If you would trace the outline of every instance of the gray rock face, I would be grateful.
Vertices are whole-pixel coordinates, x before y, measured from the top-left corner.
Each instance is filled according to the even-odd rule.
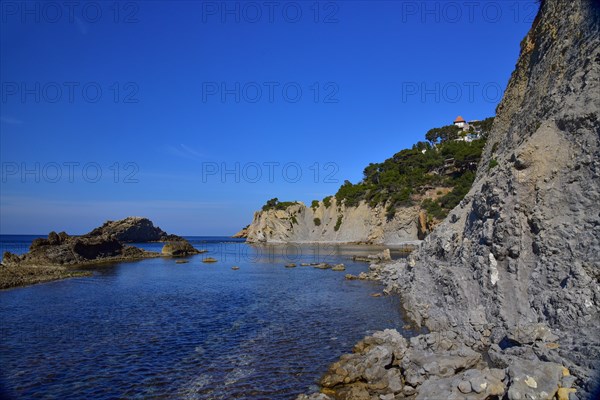
[[[394,330],[386,330],[366,337],[354,347],[353,353],[342,356],[340,360],[331,366],[320,382],[324,392],[318,397],[299,396],[299,399],[334,398],[338,400],[361,399],[403,399],[428,400],[436,399],[477,400],[505,399],[514,400],[553,399],[560,390],[566,393],[573,390],[565,386],[570,381],[567,369],[556,363],[510,356],[510,366],[506,368],[491,368],[480,354],[464,344],[469,341],[456,331],[445,331],[421,335],[407,340]]]
[[[600,360],[600,5],[592,0],[544,0],[528,36],[521,42],[521,53],[501,103],[473,187],[463,200],[409,258],[407,262],[378,267],[364,276],[380,279],[387,285],[386,290],[400,292],[407,313],[416,325],[428,327],[433,333],[412,338],[408,343],[384,333],[386,339],[367,338],[355,348],[354,354],[344,356],[330,369],[321,382],[325,393],[344,400],[349,386],[366,392],[365,400],[393,394],[394,398],[443,399],[576,399],[596,398]],[[398,368],[403,376],[401,392],[396,392],[379,370],[381,366],[387,370]]]
[[[529,360],[516,360],[508,367],[508,375],[510,379],[510,388],[508,392],[508,396],[509,400],[516,400],[527,399],[538,400],[553,398],[558,390],[557,383],[562,376],[562,367],[558,364],[547,362],[533,362]]]
[[[479,168],[477,179],[465,199],[423,243],[406,264],[397,264],[398,276],[396,286],[402,294],[404,305],[413,320],[434,330],[460,325],[473,341],[480,341],[484,325],[488,325],[489,342],[520,344],[556,340],[557,353],[586,391],[599,381],[596,375],[600,364],[600,95],[600,22],[598,2],[586,0],[563,1],[547,0],[541,3],[541,9],[529,33],[521,44],[521,53],[501,103],[482,160],[482,166],[497,166]],[[549,357],[546,346],[533,347],[533,357]]]

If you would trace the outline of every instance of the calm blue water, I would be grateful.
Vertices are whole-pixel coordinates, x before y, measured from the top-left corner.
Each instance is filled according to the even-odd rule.
[[[344,262],[348,273],[358,274],[368,268],[367,264],[351,262],[351,254],[374,252],[373,248],[350,246],[271,246],[255,247],[226,238],[190,237],[190,241],[199,249],[208,249],[209,253],[188,258],[189,264],[176,264],[174,259],[152,259],[131,263],[121,263],[94,268],[94,277],[70,279],[0,292],[0,383],[6,398],[79,398],[199,399],[290,399],[308,390],[340,355],[350,351],[355,342],[373,330],[403,327],[398,300],[394,297],[370,297],[372,293],[382,291],[376,283],[344,280],[344,273],[307,267],[283,268],[287,262]],[[25,252],[33,237],[6,236],[0,236],[2,251]],[[200,261],[207,255],[219,259],[217,264],[205,264]],[[162,244],[144,244],[145,249],[160,250]],[[237,272],[230,268],[234,265],[241,267]]]

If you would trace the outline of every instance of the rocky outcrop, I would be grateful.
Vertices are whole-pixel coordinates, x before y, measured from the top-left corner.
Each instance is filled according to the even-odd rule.
[[[600,202],[600,67],[600,11],[597,2],[582,0],[568,2],[548,0],[544,2],[530,32],[521,44],[521,54],[498,111],[482,161],[489,168],[480,168],[474,185],[462,202],[410,258],[407,265],[398,265],[400,274],[398,287],[410,316],[419,323],[435,330],[460,325],[477,337],[472,321],[480,319],[492,326],[492,342],[498,343],[515,331],[525,329],[533,324],[544,323],[558,335],[560,347],[558,353],[583,386],[592,384],[600,362],[600,218],[598,206]]]
[[[109,221],[102,226],[93,230],[89,233],[81,236],[71,236],[65,233],[50,232],[47,238],[38,238],[33,241],[27,253],[20,255],[5,252],[0,267],[0,288],[11,287],[74,276],[79,276],[83,274],[72,268],[104,262],[130,261],[160,256],[160,254],[124,244],[128,242],[142,242],[171,240],[163,247],[162,254],[168,256],[187,256],[202,253],[181,237],[167,234],[146,218],[131,217],[118,221]]]
[[[22,255],[16,255],[5,251],[2,262],[2,266],[76,266],[103,261],[113,261],[130,260],[156,256],[159,253],[148,252],[132,246],[125,245],[113,238],[100,236],[70,236],[63,232],[59,233],[51,232],[46,239],[38,238],[33,241],[28,252]]]
[[[188,241],[184,240],[178,240],[180,241],[169,242],[164,245],[161,252],[164,255],[176,257],[189,256],[204,253],[208,251],[204,250],[199,250],[192,246]]]
[[[245,227],[232,236],[230,237],[235,238],[247,238],[249,225]]]
[[[490,367],[481,354],[468,347],[458,331],[451,330],[421,335],[407,340],[395,330],[385,330],[366,337],[354,347],[353,353],[342,356],[340,360],[332,365],[321,380],[322,393],[309,396],[301,395],[296,400],[357,399],[405,399],[426,400],[439,399],[472,400],[506,399],[510,400],[533,399],[545,400],[558,398],[562,400],[559,394],[575,393],[576,389],[572,388],[574,380],[569,371],[558,363],[518,357],[512,359],[509,367]]]
[[[299,202],[290,206],[283,210],[274,209],[255,212],[252,223],[247,227],[246,236],[248,242],[327,242],[380,244],[395,245],[418,240],[418,222],[420,206],[399,208],[393,219],[388,220],[384,206],[380,205],[372,208],[363,201],[356,207],[348,207],[340,205],[333,196],[327,205],[322,201],[315,207],[308,207]]]
[[[147,218],[139,217],[128,217],[124,219],[116,221],[107,221],[101,226],[93,230],[84,236],[91,237],[100,237],[111,238],[123,243],[136,243],[183,240],[178,235],[169,235],[160,228],[154,226],[153,222]]]
[[[388,290],[400,293],[404,307],[413,323],[430,329],[432,336],[454,331],[458,348],[463,345],[485,355],[487,367],[478,363],[444,377],[437,374],[439,365],[421,363],[421,350],[432,356],[431,362],[445,358],[449,349],[439,342],[444,354],[418,346],[413,354],[399,354],[402,344],[380,351],[387,377],[397,364],[404,379],[401,393],[395,383],[384,390],[379,386],[381,370],[373,375],[366,359],[370,355],[361,353],[363,367],[355,373],[341,364],[333,373],[344,377],[342,382],[323,381],[324,392],[311,398],[326,398],[331,393],[337,399],[364,398],[481,398],[530,399],[597,399],[600,361],[600,183],[600,10],[597,2],[589,0],[545,0],[540,3],[540,10],[527,37],[521,42],[521,53],[497,113],[474,184],[464,199],[405,262],[388,265],[382,278]],[[421,342],[431,336],[423,335],[410,340]],[[498,390],[496,394],[486,393],[491,384]],[[422,368],[413,373],[412,362]]]

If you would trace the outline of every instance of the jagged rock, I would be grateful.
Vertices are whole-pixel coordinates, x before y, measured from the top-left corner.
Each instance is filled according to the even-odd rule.
[[[345,271],[345,269],[346,269],[344,264],[336,264],[336,265],[332,267],[332,271]]]
[[[480,163],[475,182],[463,200],[407,260],[388,266],[397,271],[380,275],[387,286],[401,293],[404,307],[414,324],[436,332],[411,339],[409,348],[400,360],[405,380],[401,395],[422,398],[464,398],[487,395],[491,380],[500,380],[498,371],[469,381],[479,387],[467,394],[460,392],[458,384],[466,379],[465,372],[456,368],[454,351],[467,346],[477,349],[489,348],[491,361],[507,368],[504,396],[509,399],[550,399],[556,394],[565,397],[565,391],[558,392],[562,369],[559,363],[539,360],[556,360],[568,367],[576,378],[577,397],[592,398],[600,366],[600,338],[597,318],[600,313],[600,263],[597,256],[600,252],[600,120],[598,102],[600,90],[600,9],[594,0],[547,0],[539,2],[540,9],[530,31],[522,42],[520,55],[501,102]],[[363,352],[340,358],[337,369],[344,372],[334,388],[337,396],[349,382],[366,382]],[[430,337],[450,329],[456,330],[461,336],[455,339]],[[364,385],[368,398],[384,394]],[[534,326],[542,322],[558,340]],[[467,369],[485,371],[478,361]],[[546,340],[561,346],[553,349],[544,345]],[[503,385],[498,384],[493,391],[500,393]],[[488,329],[490,336],[481,335]],[[518,333],[524,327],[527,334]]]
[[[95,260],[124,257],[129,258],[139,258],[147,256],[156,256],[151,252],[146,252],[142,250],[122,245],[128,242],[145,242],[172,239],[188,243],[182,238],[175,235],[168,235],[146,218],[134,217],[130,217],[117,221],[110,221],[82,236],[70,236],[63,232],[58,234],[54,231],[50,232],[47,239],[39,238],[32,242],[29,253],[18,257],[10,255],[3,260],[8,263],[17,263],[29,265],[75,265]]]
[[[116,221],[107,221],[101,226],[93,230],[84,236],[91,237],[101,237],[112,238],[122,243],[137,243],[163,241],[171,241],[182,240],[182,238],[176,235],[169,235],[157,226],[156,228],[149,219],[141,217],[128,217],[124,219]]]
[[[410,319],[435,331],[458,326],[473,346],[483,348],[493,343],[513,348],[493,352],[498,361],[509,364],[516,358],[538,357],[561,362],[571,369],[586,396],[598,383],[595,378],[600,367],[600,339],[597,322],[600,311],[600,263],[597,256],[600,252],[600,144],[600,119],[597,98],[600,91],[600,12],[596,2],[585,0],[566,1],[547,0],[540,2],[540,10],[529,33],[522,42],[520,55],[500,105],[481,160],[481,165],[496,165],[492,168],[479,168],[475,182],[463,200],[451,213],[454,217],[439,224],[406,262],[394,264],[398,272],[395,281]],[[470,313],[481,307],[484,321],[472,322]],[[482,325],[493,326],[489,337],[482,337]],[[547,336],[536,327],[538,323],[544,324],[553,336]],[[534,344],[552,342],[561,346],[544,346]]]
[[[124,244],[126,242],[140,242],[169,239],[174,240],[163,248],[163,253],[171,255],[187,255],[200,253],[184,239],[175,235],[168,235],[157,227],[153,226],[152,222],[145,218],[130,217],[119,221],[110,221],[86,234],[79,236],[70,236],[64,232],[50,232],[47,238],[40,238],[33,240],[28,253],[21,255],[16,255],[9,252],[4,253],[2,263],[7,269],[0,271],[0,287],[4,288],[73,276],[83,274],[74,270],[75,267],[103,262],[127,261],[160,256],[160,254]],[[13,279],[14,275],[23,277],[27,275],[26,279]]]
[[[52,231],[47,239],[40,238],[33,241],[30,247],[29,252],[19,256],[5,252],[2,264],[13,267],[26,266],[74,266],[101,261],[118,261],[156,256],[157,253],[148,252],[131,246],[125,246],[115,239],[102,236],[69,236],[65,234],[59,235]]]
[[[94,238],[90,239],[84,238],[75,238],[71,248],[75,256],[84,260],[93,260],[103,258],[115,257],[121,254],[123,249],[123,245],[115,239],[110,239]]]
[[[537,341],[550,342],[557,340],[557,336],[551,333],[550,329],[544,323],[539,323],[537,324],[533,324],[522,326],[518,326],[511,330],[507,336],[508,339],[517,343],[524,344],[532,344]]]

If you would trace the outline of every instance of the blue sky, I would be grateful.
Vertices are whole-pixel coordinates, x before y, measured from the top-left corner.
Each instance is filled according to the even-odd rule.
[[[380,161],[424,138],[427,129],[448,124],[459,114],[469,120],[492,116],[517,60],[519,44],[530,27],[537,8],[534,0],[514,2],[356,1],[332,2],[214,2],[210,1],[82,2],[70,9],[61,2],[0,2],[0,157],[3,172],[0,183],[0,234],[45,233],[53,229],[82,234],[107,220],[133,215],[147,216],[168,232],[189,235],[229,235],[251,222],[253,213],[269,199],[312,201],[334,193],[344,180],[359,181],[367,163]]]

